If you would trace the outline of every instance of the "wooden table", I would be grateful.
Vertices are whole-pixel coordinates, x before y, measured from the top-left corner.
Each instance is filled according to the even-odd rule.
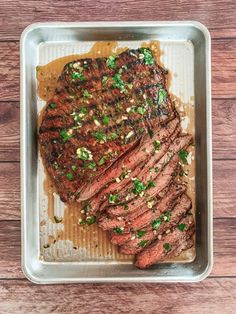
[[[236,313],[236,170],[236,0],[205,0],[159,1],[147,0],[143,1],[133,0],[64,1],[56,0],[29,1],[23,0],[0,0],[0,196],[0,313],[79,313],[204,313]],[[99,21],[102,20],[197,20],[205,24],[211,32],[212,40],[213,143],[214,173],[214,268],[209,278],[200,283],[186,284],[87,284],[37,286],[23,277],[20,264],[20,200],[19,89],[19,38],[22,31],[28,24],[41,21]]]

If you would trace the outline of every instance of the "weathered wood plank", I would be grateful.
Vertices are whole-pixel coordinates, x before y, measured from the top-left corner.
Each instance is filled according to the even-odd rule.
[[[236,260],[236,236],[235,232],[236,228],[236,218],[232,219],[214,219],[214,267],[211,276],[236,276],[236,270],[235,266]],[[0,278],[22,278],[24,277],[20,267],[20,221],[0,221],[0,250],[1,254],[0,265]]]
[[[11,220],[20,218],[20,163],[0,163],[0,220],[3,219]]]
[[[236,99],[228,100],[213,100],[213,158],[218,159],[232,159],[236,158]],[[20,150],[19,136],[20,131],[19,112],[20,110],[18,102],[0,102],[0,161],[20,161],[20,156],[19,152]]]
[[[176,284],[171,283],[167,284],[108,284],[88,284],[78,285],[74,284],[64,285],[52,285],[44,286],[34,285],[26,280],[1,281],[0,286],[0,309],[1,313],[83,313],[138,313],[142,314],[151,313],[156,313],[160,314],[173,313],[181,314],[190,313],[196,314],[200,313],[205,314],[222,314],[222,305],[224,313],[231,314],[235,313],[236,301],[236,278],[211,278],[197,284],[192,283]]]
[[[213,97],[222,98],[236,98],[236,70],[235,72],[236,64],[236,38],[234,39],[212,41],[212,89]],[[3,56],[0,60],[0,70],[1,74],[0,85],[0,97],[1,101],[19,100],[19,44],[14,42],[0,42],[0,55]]]
[[[19,103],[0,102],[0,161],[19,161],[20,157],[20,112]]]
[[[52,2],[49,0],[38,1],[28,0],[18,1],[9,0],[7,1],[1,1],[0,20],[0,37],[4,40],[17,40],[25,27],[33,22],[54,21],[99,21],[103,20],[107,21],[112,20],[128,21],[151,20],[196,20],[203,23],[210,28],[217,28],[228,27],[232,28],[236,26],[235,15],[236,9],[235,0],[229,0],[223,1],[221,0],[191,1],[185,0],[178,2],[171,0],[167,2],[154,1],[150,0],[136,1],[132,0],[128,1],[120,0],[115,1],[105,0],[100,0],[96,1],[96,5],[92,0],[74,2],[73,0],[65,1],[56,0]]]
[[[222,160],[215,160],[214,163],[214,170],[213,174],[214,182],[214,217],[218,218],[223,217],[236,217],[235,207],[236,205],[236,160],[230,160],[226,161]],[[20,165],[17,163],[0,163],[0,220],[12,220],[20,218]]]

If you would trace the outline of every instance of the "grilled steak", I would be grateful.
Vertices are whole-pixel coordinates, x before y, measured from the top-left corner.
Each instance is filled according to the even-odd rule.
[[[179,171],[181,154],[185,159],[188,153],[184,150],[192,143],[192,136],[181,134],[180,118],[167,91],[166,71],[155,62],[152,52],[148,47],[134,50],[128,50],[118,55],[113,55],[107,58],[81,59],[66,64],[58,80],[54,95],[48,102],[43,113],[39,134],[40,150],[43,161],[60,197],[63,202],[83,201],[84,223],[96,220],[101,228],[108,231],[111,242],[119,246],[119,251],[124,254],[137,254],[135,266],[145,268],[168,257],[175,256],[193,245],[194,222],[192,216],[185,215],[191,207],[191,201],[186,194],[186,186],[180,183]]]
[[[155,63],[151,50],[144,48],[135,50],[128,50],[115,57],[77,60],[66,65],[58,81],[54,96],[47,104],[39,131],[39,139],[41,146],[41,153],[47,169],[55,184],[60,197],[64,201],[88,199],[97,192],[97,188],[93,189],[93,182],[120,157],[137,143],[145,133],[164,124],[176,115],[172,104],[165,89],[165,71]]]
[[[188,216],[188,217],[181,219],[179,226],[170,233],[166,235],[160,240],[158,240],[149,246],[139,253],[137,254],[136,259],[135,265],[140,268],[145,268],[157,262],[161,261],[167,257],[171,257],[173,253],[174,256],[182,251],[187,245],[188,239],[193,235],[194,231],[194,222],[192,216]]]
[[[161,235],[166,231],[168,231],[176,225],[184,214],[190,209],[191,205],[191,200],[185,195],[183,195],[177,204],[174,208],[170,208],[163,213],[159,215],[156,219],[150,221],[150,225],[145,230],[141,229],[134,233],[135,238],[125,243],[125,245],[120,248],[120,252],[124,254],[136,254],[142,250],[146,246],[154,240],[160,235]],[[136,237],[141,231],[142,237]],[[145,242],[145,245],[140,245]]]

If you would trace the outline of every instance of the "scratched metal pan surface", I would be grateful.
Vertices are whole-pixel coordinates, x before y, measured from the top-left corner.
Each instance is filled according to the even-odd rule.
[[[27,278],[33,282],[42,284],[57,283],[88,282],[192,282],[204,279],[211,272],[213,251],[212,238],[212,188],[211,85],[210,46],[210,36],[208,30],[200,23],[191,21],[183,22],[111,22],[81,23],[39,23],[31,25],[24,30],[21,37],[21,199],[22,221],[22,268]],[[86,232],[76,231],[80,238],[79,246],[75,248],[73,242],[73,236],[74,228],[71,232],[72,237],[60,237],[65,231],[64,221],[57,223],[48,217],[49,202],[53,202],[54,216],[63,217],[67,209],[56,194],[52,193],[53,200],[49,201],[48,195],[45,191],[45,174],[38,150],[37,139],[38,115],[45,104],[37,95],[36,66],[46,64],[58,58],[74,54],[86,53],[96,42],[116,41],[119,47],[138,48],[144,42],[158,42],[161,53],[161,61],[167,69],[172,71],[170,86],[170,92],[180,100],[180,109],[184,106],[186,111],[191,112],[192,126],[191,130],[195,138],[194,159],[194,175],[190,186],[194,187],[193,202],[195,208],[196,228],[195,256],[187,262],[181,261],[172,261],[155,265],[146,270],[137,269],[133,264],[131,257],[120,256],[115,248],[108,244],[103,234],[95,227]],[[186,125],[187,121],[183,117],[182,126]]]

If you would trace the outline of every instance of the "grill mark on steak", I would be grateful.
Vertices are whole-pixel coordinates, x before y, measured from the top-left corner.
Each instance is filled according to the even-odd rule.
[[[169,230],[177,225],[183,215],[190,209],[191,205],[191,201],[185,193],[183,196],[181,196],[176,205],[175,205],[169,208],[170,214],[170,221],[165,221],[164,222],[159,212],[158,220],[159,219],[161,223],[158,229],[153,231],[152,224],[155,220],[152,221],[148,227],[144,229],[146,233],[145,234],[142,238],[136,238],[127,242],[120,248],[120,252],[123,254],[136,254],[141,251],[143,247],[139,245],[141,241],[146,241],[146,245],[144,246],[147,246],[160,235],[162,235],[165,231]]]
[[[181,224],[185,224],[186,230],[182,231],[177,228],[170,233],[166,235],[160,240],[158,240],[146,248],[136,255],[136,259],[135,264],[138,268],[146,268],[154,264],[163,260],[167,257],[172,257],[172,251],[174,255],[180,246],[181,250],[177,252],[178,255],[187,244],[185,244],[189,238],[193,235],[194,231],[194,221],[192,216],[187,216],[180,221]],[[168,253],[168,247],[171,248]],[[184,242],[183,246],[180,244]]]

